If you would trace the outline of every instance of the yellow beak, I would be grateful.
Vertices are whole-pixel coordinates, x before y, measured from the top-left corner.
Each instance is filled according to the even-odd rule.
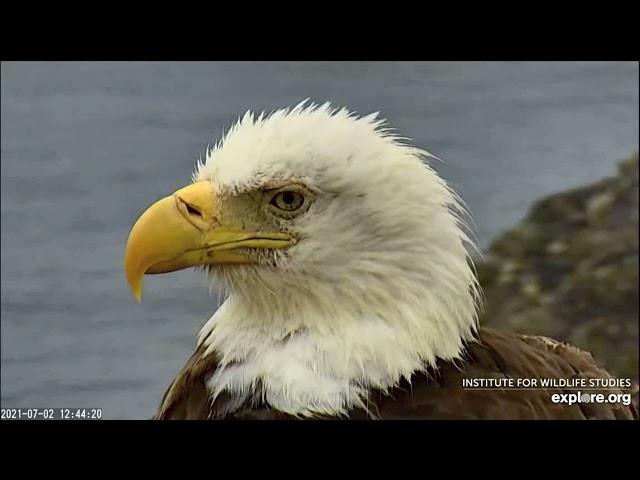
[[[205,264],[255,263],[254,258],[234,249],[243,248],[267,248],[274,249],[288,247],[294,243],[294,239],[286,234],[278,232],[249,232],[223,225],[221,221],[220,200],[211,182],[199,182],[183,188],[151,205],[138,219],[132,228],[125,248],[124,265],[127,281],[137,301],[141,301],[142,295],[143,275],[165,273]]]

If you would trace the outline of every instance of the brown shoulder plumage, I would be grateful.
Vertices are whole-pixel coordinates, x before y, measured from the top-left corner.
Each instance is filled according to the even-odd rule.
[[[509,390],[476,390],[462,388],[463,379],[486,378],[569,378],[573,377],[592,378],[612,378],[609,373],[597,366],[590,354],[570,345],[561,343],[544,337],[522,335],[484,328],[480,330],[480,342],[468,344],[467,359],[460,367],[448,362],[440,362],[437,372],[414,375],[410,386],[407,381],[388,396],[377,394],[377,405],[382,419],[484,419],[638,419],[638,412],[634,407],[616,403],[609,404],[579,403],[571,405],[551,402],[552,394],[574,393],[574,390],[553,389]],[[624,393],[616,387],[597,393]]]
[[[638,419],[638,411],[633,405],[625,406],[621,403],[578,403],[571,405],[551,402],[551,396],[556,393],[562,394],[574,392],[551,388],[546,390],[480,390],[463,388],[463,378],[570,378],[574,376],[585,378],[611,378],[610,374],[596,364],[590,354],[572,346],[543,337],[522,335],[481,328],[478,342],[468,344],[465,360],[455,363],[440,361],[437,369],[413,375],[410,383],[406,381],[387,392],[370,391],[368,411],[353,410],[348,417],[352,419],[375,418],[384,419]],[[281,419],[290,417],[265,405],[241,408],[230,414],[221,414],[226,410],[218,404],[232,399],[218,399],[212,405],[206,387],[206,379],[218,368],[215,355],[203,356],[203,350],[198,348],[166,392],[157,415],[156,419]],[[611,388],[597,393],[624,393],[619,388]]]
[[[163,420],[176,419],[189,420],[206,419],[210,418],[211,408],[205,381],[215,371],[218,363],[215,355],[204,356],[204,349],[199,346],[170,385],[164,395],[159,409],[154,418]]]

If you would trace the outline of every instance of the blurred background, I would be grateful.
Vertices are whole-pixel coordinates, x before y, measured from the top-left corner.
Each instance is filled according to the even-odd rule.
[[[626,213],[598,227],[600,241],[637,220],[637,158],[618,163],[638,150],[638,63],[351,62],[73,63],[1,63],[1,403],[3,407],[101,407],[105,418],[151,418],[169,383],[192,352],[197,331],[217,307],[217,295],[210,293],[202,273],[186,271],[146,279],[144,303],[136,304],[128,290],[122,268],[123,249],[131,224],[150,203],[190,181],[195,162],[235,119],[249,109],[268,111],[309,98],[317,102],[330,101],[364,114],[378,110],[398,132],[445,161],[433,165],[456,188],[471,209],[480,245],[491,257],[482,271],[495,317],[520,318],[512,328],[552,333],[571,339],[584,316],[614,318],[599,307],[597,312],[569,295],[587,313],[570,316],[551,295],[577,274],[572,238],[590,229],[593,210],[602,218],[609,211]],[[637,375],[637,231],[631,234],[623,260],[636,286],[608,303],[622,308],[629,330],[618,328],[612,338],[636,338],[619,356],[631,362],[619,372]],[[551,200],[552,206],[529,210],[543,197],[578,187],[571,201]],[[500,298],[515,293],[528,298],[527,305],[500,306]],[[615,254],[605,275],[580,280],[589,285],[619,271]],[[584,187],[614,176],[626,186]],[[544,271],[530,273],[545,255],[554,257]],[[541,239],[532,225],[551,225]],[[592,199],[612,187],[614,199]],[[618,192],[629,188],[631,197],[620,200]],[[545,308],[557,316],[539,320]],[[593,296],[584,285],[577,290],[585,297]],[[573,318],[560,332],[564,314]],[[595,327],[598,342],[605,327]],[[578,341],[589,347],[585,334]]]

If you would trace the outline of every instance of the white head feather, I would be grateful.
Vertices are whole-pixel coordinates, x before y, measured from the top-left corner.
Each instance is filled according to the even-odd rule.
[[[200,341],[222,358],[222,365],[208,382],[214,396],[227,389],[245,399],[260,397],[279,410],[299,415],[343,414],[351,407],[366,405],[366,392],[369,387],[388,389],[413,373],[435,365],[436,359],[453,360],[461,357],[465,344],[476,332],[479,290],[467,247],[472,245],[461,219],[465,215],[459,198],[426,162],[432,155],[406,144],[389,132],[375,114],[359,118],[344,109],[303,104],[256,118],[248,112],[207,155],[205,164],[199,164],[193,180],[214,182],[222,195],[236,195],[277,179],[302,182],[318,196],[307,212],[286,224],[302,240],[277,257],[276,266],[237,266],[212,270],[213,276],[228,291],[228,298],[201,330]]]

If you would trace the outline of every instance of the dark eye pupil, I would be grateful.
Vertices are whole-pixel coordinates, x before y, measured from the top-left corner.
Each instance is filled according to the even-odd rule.
[[[289,205],[293,203],[294,203],[295,199],[294,195],[292,192],[288,192],[288,191],[283,193],[282,198],[285,203]]]

